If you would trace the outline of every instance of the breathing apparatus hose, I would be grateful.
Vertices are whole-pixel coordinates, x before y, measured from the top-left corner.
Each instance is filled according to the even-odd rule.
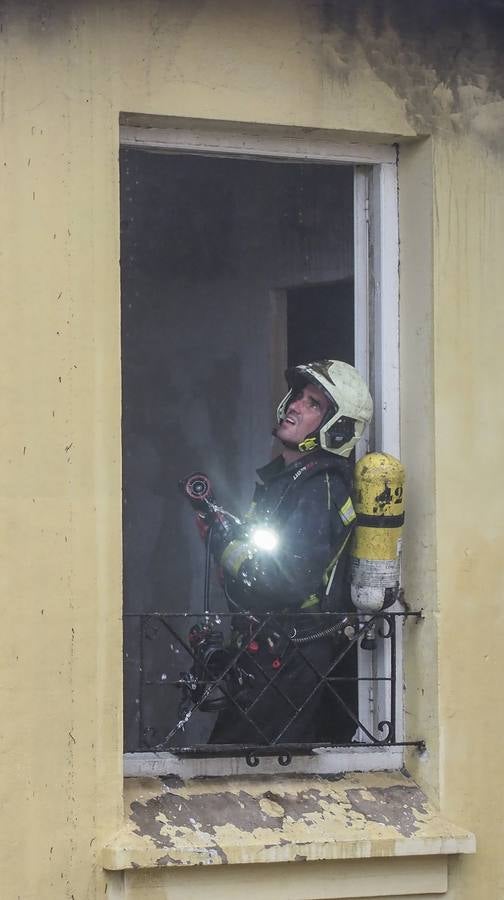
[[[335,633],[337,631],[341,630],[348,622],[347,618],[341,621],[324,629],[297,636],[297,633],[289,634],[289,639],[293,644],[300,645],[306,644],[318,640]],[[296,632],[295,627],[293,632]]]

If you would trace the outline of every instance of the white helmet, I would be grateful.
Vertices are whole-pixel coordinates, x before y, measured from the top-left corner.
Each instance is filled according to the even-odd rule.
[[[285,416],[289,404],[296,392],[309,382],[319,386],[330,400],[330,407],[317,431],[305,437],[296,448],[305,453],[318,447],[328,452],[344,457],[348,457],[371,420],[373,412],[373,403],[367,385],[354,367],[342,361],[322,360],[287,369],[285,374],[289,390],[278,406],[277,413],[277,422],[281,422]]]

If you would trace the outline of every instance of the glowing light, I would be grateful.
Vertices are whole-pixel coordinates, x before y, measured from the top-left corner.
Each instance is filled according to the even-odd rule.
[[[272,529],[264,527],[256,527],[251,534],[251,542],[259,549],[269,551],[271,552],[277,548],[279,541],[277,533]]]

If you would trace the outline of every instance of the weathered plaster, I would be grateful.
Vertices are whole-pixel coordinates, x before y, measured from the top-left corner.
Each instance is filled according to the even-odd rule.
[[[127,819],[125,827],[105,849],[103,863],[107,869],[126,869],[138,867],[239,863],[361,858],[473,852],[474,842],[472,835],[444,821],[430,804],[425,795],[407,775],[399,773],[369,773],[340,776],[300,776],[232,778],[164,779],[127,779]]]

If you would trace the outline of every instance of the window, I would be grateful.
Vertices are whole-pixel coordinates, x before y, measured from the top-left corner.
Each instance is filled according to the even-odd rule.
[[[394,149],[338,145],[326,134],[299,135],[275,129],[214,129],[208,124],[175,122],[162,129],[140,127],[130,119],[122,129],[121,173],[123,378],[125,681],[125,746],[128,772],[135,772],[180,720],[180,673],[190,669],[186,632],[201,615],[205,560],[200,544],[177,484],[189,471],[207,470],[223,507],[243,511],[250,500],[255,468],[270,459],[272,414],[285,389],[282,373],[286,365],[328,355],[354,363],[371,385],[376,407],[371,444],[398,456],[398,326],[396,158]],[[389,642],[384,638],[375,652],[363,651],[357,640],[339,675],[348,680],[344,701],[371,732],[400,705],[401,679],[396,679]],[[212,713],[192,714],[169,747],[206,744]],[[359,768],[396,765],[400,762],[401,718],[398,714],[394,748],[363,747]],[[305,770],[315,763],[324,767],[348,767],[354,748],[326,753],[301,764]],[[209,601],[226,626],[220,588],[213,581]],[[162,752],[155,755],[156,772],[173,771],[174,759]],[[401,626],[392,619],[396,634],[394,650],[400,670]]]

